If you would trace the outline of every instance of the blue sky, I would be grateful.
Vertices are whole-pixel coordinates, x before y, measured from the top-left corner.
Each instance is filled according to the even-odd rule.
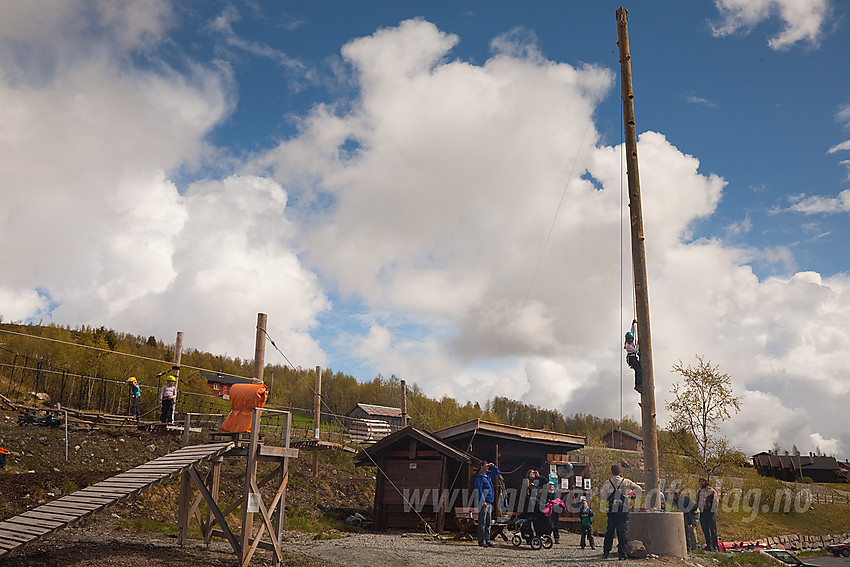
[[[0,27],[0,152],[2,196],[0,310],[3,319],[98,325],[169,340],[181,329],[186,346],[250,358],[257,312],[268,312],[270,335],[294,363],[308,368],[318,364],[365,379],[396,373],[429,393],[479,401],[498,394],[561,410],[609,416],[638,413],[622,354],[622,335],[632,317],[628,242],[621,242],[624,178],[615,11],[621,2],[206,2],[10,1]],[[745,406],[726,431],[748,453],[779,444],[849,456],[850,440],[842,418],[850,398],[847,253],[850,159],[850,90],[843,60],[848,50],[847,5],[827,0],[718,0],[714,2],[654,2],[628,6],[660,422],[675,363],[703,355],[731,375]]]

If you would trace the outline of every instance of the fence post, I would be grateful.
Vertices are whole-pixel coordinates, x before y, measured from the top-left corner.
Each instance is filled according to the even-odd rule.
[[[61,383],[60,392],[58,403],[60,403],[64,402],[64,392],[66,383],[67,375],[67,370],[63,370]]]
[[[38,361],[37,364],[35,381],[35,385],[34,389],[36,394],[38,393],[39,389],[41,375],[41,371],[42,361]]]

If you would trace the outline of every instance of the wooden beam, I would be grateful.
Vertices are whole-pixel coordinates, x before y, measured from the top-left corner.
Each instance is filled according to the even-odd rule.
[[[230,544],[235,553],[240,556],[242,555],[242,548],[236,537],[230,529],[226,521],[225,517],[219,509],[216,502],[204,484],[200,476],[193,467],[189,473],[196,486],[203,496],[207,504],[208,508],[212,513],[221,529],[220,533]]]

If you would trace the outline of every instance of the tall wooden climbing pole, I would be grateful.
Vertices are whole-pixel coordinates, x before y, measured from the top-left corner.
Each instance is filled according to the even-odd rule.
[[[634,102],[628,30],[628,11],[622,7],[616,11],[618,27],[618,41],[620,57],[622,102],[624,118],[631,240],[631,246],[641,367],[643,378],[643,391],[641,395],[641,405],[645,482],[648,508],[660,508],[660,503],[658,491],[659,483],[657,430],[648,289],[640,185],[638,163]]]

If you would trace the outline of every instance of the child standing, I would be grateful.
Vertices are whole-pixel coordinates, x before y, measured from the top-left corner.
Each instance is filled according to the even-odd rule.
[[[580,517],[581,538],[580,547],[584,550],[586,543],[586,537],[591,549],[595,549],[592,530],[592,519],[594,514],[589,505],[585,496],[581,497],[579,513]]]
[[[140,417],[140,412],[139,403],[141,395],[140,388],[135,377],[131,376],[127,381],[129,385],[130,406],[128,415],[135,416],[136,421],[139,421]]]

